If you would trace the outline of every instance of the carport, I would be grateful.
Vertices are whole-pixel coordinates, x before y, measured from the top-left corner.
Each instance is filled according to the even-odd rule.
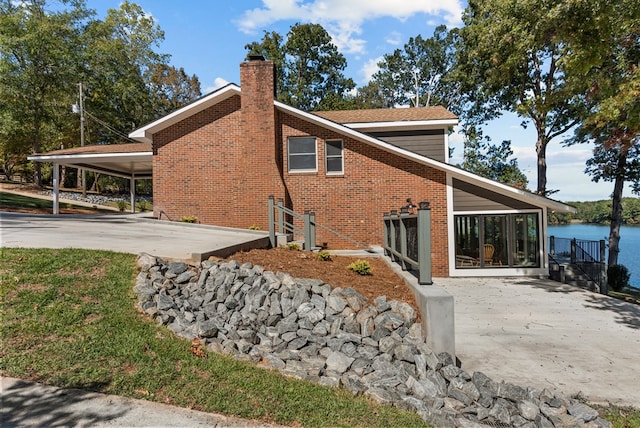
[[[98,173],[124,178],[130,180],[130,190],[131,212],[135,212],[135,181],[139,179],[152,179],[152,148],[151,143],[126,143],[128,144],[95,145],[63,149],[30,156],[26,159],[37,162],[53,162],[53,215],[59,214],[59,208],[60,166],[77,168],[92,171]]]

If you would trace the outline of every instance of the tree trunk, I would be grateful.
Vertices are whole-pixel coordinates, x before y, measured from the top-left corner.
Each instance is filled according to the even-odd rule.
[[[618,261],[620,234],[620,228],[622,221],[622,197],[624,182],[624,170],[626,165],[627,159],[626,153],[620,153],[616,167],[616,175],[612,197],[612,207],[609,240],[609,245],[608,266],[616,265]]]
[[[540,195],[545,196],[547,191],[546,187],[547,183],[547,179],[546,174],[547,170],[546,157],[546,150],[548,143],[548,141],[544,133],[539,130],[537,139],[536,143],[537,163],[537,188],[536,193]]]

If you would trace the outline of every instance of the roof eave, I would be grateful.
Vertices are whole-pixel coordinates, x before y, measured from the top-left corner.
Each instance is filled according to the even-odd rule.
[[[519,189],[500,183],[450,165],[395,146],[351,128],[310,113],[305,112],[278,101],[274,101],[276,107],[299,118],[312,122],[320,126],[332,128],[355,139],[375,146],[381,149],[445,172],[464,181],[470,182],[511,197],[515,194],[522,200],[527,201],[534,205],[548,208],[554,211],[572,213],[576,212],[575,208],[559,202]]]
[[[396,130],[409,129],[446,128],[457,125],[459,120],[455,119],[435,119],[433,120],[429,120],[409,121],[411,120],[401,121],[373,122],[363,122],[343,123],[343,125],[353,129],[363,130],[371,130],[394,129]]]

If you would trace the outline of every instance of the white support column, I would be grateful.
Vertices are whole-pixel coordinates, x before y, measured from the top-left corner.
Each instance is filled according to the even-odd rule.
[[[59,165],[56,161],[53,164],[53,214],[58,216],[59,212]]]
[[[135,176],[133,173],[130,180],[130,197],[131,209],[131,213],[135,213],[135,197],[136,193],[135,188]]]

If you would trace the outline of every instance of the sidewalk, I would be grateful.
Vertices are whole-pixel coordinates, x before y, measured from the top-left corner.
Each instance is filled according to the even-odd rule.
[[[259,422],[181,408],[147,401],[102,394],[75,389],[63,389],[13,378],[0,377],[0,426],[4,428],[32,426],[101,427],[223,427],[237,428],[244,427],[262,428],[277,427]]]

